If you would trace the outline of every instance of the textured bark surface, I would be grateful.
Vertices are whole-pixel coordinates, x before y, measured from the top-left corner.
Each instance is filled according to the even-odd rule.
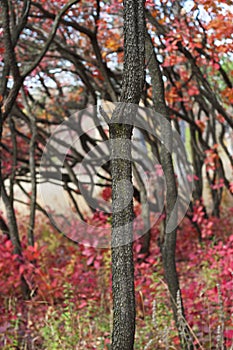
[[[140,99],[144,83],[145,46],[144,48],[145,36],[144,0],[124,0],[124,67],[122,87],[120,102],[123,102],[114,111],[109,128],[110,130],[111,154],[112,189],[113,209],[112,234],[112,279],[113,301],[113,321],[112,344],[112,350],[132,350],[134,346],[135,322],[134,268],[133,262],[132,243],[132,219],[133,221],[132,180],[131,149],[132,125],[126,125],[127,121],[131,124],[135,113],[135,107],[127,103],[138,104]]]

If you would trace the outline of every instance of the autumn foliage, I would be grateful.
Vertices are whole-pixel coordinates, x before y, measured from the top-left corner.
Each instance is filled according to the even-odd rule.
[[[108,249],[100,250],[70,243],[51,230],[50,226],[38,217],[36,233],[37,244],[33,247],[25,245],[24,249],[23,260],[19,262],[13,251],[12,243],[3,236],[1,238],[0,270],[1,278],[0,290],[1,300],[1,347],[6,349],[16,343],[20,337],[18,331],[23,324],[25,328],[24,338],[32,339],[36,348],[44,349],[51,341],[60,342],[55,336],[62,337],[64,326],[64,316],[70,304],[72,311],[69,316],[80,328],[75,330],[76,336],[72,347],[92,349],[96,347],[106,349],[110,340],[109,317],[111,305],[110,264],[110,253]],[[233,247],[232,224],[228,211],[224,214],[222,219],[210,218],[212,229],[200,244],[198,240],[198,234],[194,227],[190,226],[190,222],[186,220],[182,223],[178,233],[177,252],[177,263],[187,314],[187,320],[196,335],[196,343],[206,349],[212,346],[216,346],[218,327],[223,327],[225,342],[228,349],[232,344],[233,337],[232,310],[232,289]],[[140,242],[136,241],[134,245],[136,298],[137,302],[137,317],[138,331],[136,339],[136,348],[141,349],[147,344],[150,338],[155,341],[157,326],[160,333],[165,321],[170,333],[167,340],[161,338],[164,342],[168,341],[172,344],[177,342],[176,333],[169,309],[169,296],[163,277],[160,252],[157,243],[159,229],[157,225],[152,230],[153,241],[150,251],[150,255],[145,258],[140,253]],[[20,275],[24,275],[31,288],[34,299],[24,302],[21,297],[20,280]],[[157,312],[153,317],[157,317],[157,325],[152,323],[153,302],[156,301]],[[46,333],[46,327],[55,327],[56,335]],[[28,320],[23,312],[26,307],[29,311]],[[95,325],[102,318],[102,328]],[[198,218],[203,218],[199,211]],[[21,230],[26,230],[22,224]],[[67,344],[63,338],[63,345]]]

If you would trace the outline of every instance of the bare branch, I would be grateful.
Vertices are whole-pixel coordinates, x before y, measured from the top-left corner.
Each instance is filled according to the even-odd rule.
[[[62,17],[67,11],[71,7],[75,4],[79,3],[81,1],[79,0],[73,0],[64,6],[64,7],[56,17],[51,31],[48,37],[47,41],[44,46],[44,47],[39,55],[31,67],[28,69],[22,74],[25,79],[39,64],[45,55],[49,48],[56,34],[60,21]]]

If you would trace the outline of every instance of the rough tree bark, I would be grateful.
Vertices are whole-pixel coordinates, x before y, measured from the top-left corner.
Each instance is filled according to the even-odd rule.
[[[133,262],[132,241],[133,204],[132,197],[132,176],[131,153],[131,144],[133,117],[135,111],[135,107],[139,102],[144,84],[145,44],[145,29],[144,6],[144,0],[124,0],[124,65],[122,89],[119,106],[114,110],[109,127],[111,147],[112,198],[113,204],[112,237],[112,276],[113,310],[112,350],[132,350],[134,346],[135,322],[134,268]]]

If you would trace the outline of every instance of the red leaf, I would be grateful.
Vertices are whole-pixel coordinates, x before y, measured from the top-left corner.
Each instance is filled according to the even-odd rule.
[[[87,307],[87,302],[86,301],[82,301],[79,305],[78,308],[81,309],[85,307],[86,305]]]
[[[224,334],[226,338],[231,339],[233,339],[233,329],[228,329],[230,330],[225,330]]]
[[[87,266],[90,266],[93,262],[95,257],[94,256],[90,256],[87,261]]]

